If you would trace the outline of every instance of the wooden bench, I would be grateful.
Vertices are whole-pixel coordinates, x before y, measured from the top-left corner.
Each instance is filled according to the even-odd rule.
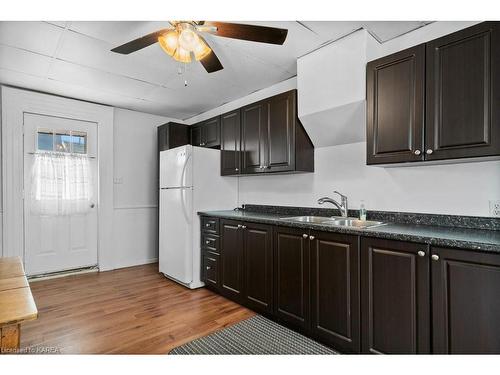
[[[23,267],[20,257],[9,257],[7,258],[0,258],[0,353],[15,353],[20,347],[20,341],[21,323],[38,318],[38,313]]]

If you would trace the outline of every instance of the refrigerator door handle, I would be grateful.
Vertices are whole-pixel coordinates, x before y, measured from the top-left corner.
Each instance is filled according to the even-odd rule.
[[[186,198],[185,200],[186,195],[185,193],[187,189],[181,189],[181,199],[182,211],[187,223],[190,223],[190,219],[189,214],[186,209]]]
[[[181,182],[180,180],[181,186],[186,186],[185,183],[185,175],[188,163],[190,158],[191,158],[192,154],[193,153],[189,153],[189,154],[186,159],[183,166],[181,176]]]

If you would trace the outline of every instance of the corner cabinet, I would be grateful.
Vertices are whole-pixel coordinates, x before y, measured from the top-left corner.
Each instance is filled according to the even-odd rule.
[[[246,106],[236,111],[231,112],[221,117],[221,175],[240,175],[269,173],[314,172],[314,147],[297,116],[297,94],[295,89],[260,101]]]
[[[367,165],[493,156],[500,156],[500,100],[500,48],[500,22],[484,22],[415,47],[367,63]]]

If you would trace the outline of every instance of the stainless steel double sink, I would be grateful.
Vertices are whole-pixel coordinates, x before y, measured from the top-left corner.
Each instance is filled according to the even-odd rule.
[[[383,225],[388,224],[383,222],[378,221],[364,220],[360,220],[356,218],[348,217],[332,217],[310,216],[296,216],[292,217],[284,217],[279,219],[281,220],[292,221],[306,223],[312,223],[326,225],[330,225],[339,227],[354,228],[369,228]]]

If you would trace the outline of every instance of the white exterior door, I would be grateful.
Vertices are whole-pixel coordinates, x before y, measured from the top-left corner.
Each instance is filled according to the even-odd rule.
[[[27,275],[34,275],[98,265],[97,240],[97,210],[98,194],[97,123],[55,117],[39,114],[32,114],[24,113],[24,120],[24,248],[25,267]],[[32,169],[34,158],[33,153],[39,150],[48,150],[49,138],[44,138],[44,134],[49,134],[53,134],[54,150],[65,149],[68,142],[72,143],[71,150],[85,154],[89,157],[93,196],[93,200],[89,205],[87,213],[56,216],[46,216],[33,213],[31,205]]]

